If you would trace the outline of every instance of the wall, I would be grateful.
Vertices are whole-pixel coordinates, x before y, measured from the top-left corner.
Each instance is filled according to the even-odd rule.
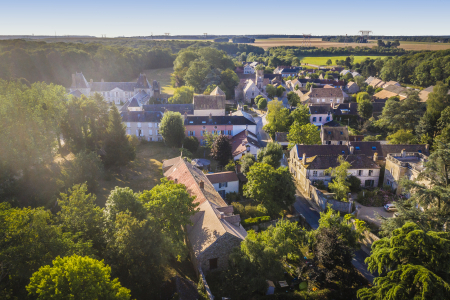
[[[225,109],[212,109],[206,110],[207,109],[203,110],[194,110],[194,116],[211,116],[209,115],[216,116],[225,116]]]
[[[315,114],[310,116],[310,123],[315,125],[317,126],[322,125],[333,120],[333,118],[332,114]],[[313,121],[314,118],[316,118],[316,121]],[[329,117],[329,120],[327,120],[327,117]],[[323,119],[320,119],[321,118]]]
[[[204,273],[208,273],[210,270],[209,259],[218,258],[217,266],[219,267],[216,270],[225,270],[228,266],[228,257],[229,255],[235,247],[239,247],[242,240],[234,236],[229,233],[225,233],[206,249],[196,258],[198,262]]]
[[[138,136],[136,132],[136,130],[141,129],[141,137],[146,140],[149,140],[149,137],[151,137],[153,142],[154,141],[158,141],[158,139],[162,139],[161,135],[157,134],[157,130],[159,129],[159,123],[153,122],[141,122],[140,121],[141,127],[138,127],[138,122],[124,122],[124,124],[126,127],[126,133],[130,135],[133,135]],[[152,127],[148,127],[148,123],[150,123]],[[152,135],[149,134],[150,130],[152,130]],[[129,123],[130,127],[128,127],[128,123]]]
[[[216,191],[226,190],[225,191],[226,194],[231,192],[235,192],[238,193],[239,191],[239,181],[233,181],[231,182],[227,182],[227,187],[223,187],[219,188],[219,183],[217,183],[213,184],[214,187]]]

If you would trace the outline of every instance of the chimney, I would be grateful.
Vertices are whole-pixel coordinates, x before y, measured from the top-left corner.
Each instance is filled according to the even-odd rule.
[[[354,153],[354,146],[350,146],[350,149],[349,150],[351,155],[355,154]]]
[[[204,189],[204,182],[202,181],[200,181],[199,185],[201,189]]]
[[[373,160],[375,162],[377,162],[378,158],[378,153],[374,153]]]
[[[305,163],[306,165],[306,153],[303,153],[302,161],[304,165]]]
[[[401,155],[404,159],[406,156],[406,151],[407,150],[403,149],[401,151]]]
[[[175,184],[179,183],[178,182],[178,179],[176,177],[174,180]]]
[[[101,82],[104,82],[104,79],[102,77]]]

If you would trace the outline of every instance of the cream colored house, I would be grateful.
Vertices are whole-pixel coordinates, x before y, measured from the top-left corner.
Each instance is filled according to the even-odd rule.
[[[141,139],[153,142],[159,141],[159,142],[163,141],[163,137],[161,135],[159,131],[159,126],[163,115],[161,112],[149,111],[125,111],[121,112],[122,120],[126,127],[126,133],[129,135],[134,135]]]

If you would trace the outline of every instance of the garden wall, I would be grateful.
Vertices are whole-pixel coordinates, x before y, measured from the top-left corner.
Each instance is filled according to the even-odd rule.
[[[352,203],[350,202],[345,202],[339,201],[332,199],[332,198],[334,194],[323,194],[322,192],[312,185],[310,181],[308,179],[310,194],[310,199],[314,201],[317,206],[323,211],[326,209],[328,202],[332,207],[333,209],[344,213],[351,213]]]

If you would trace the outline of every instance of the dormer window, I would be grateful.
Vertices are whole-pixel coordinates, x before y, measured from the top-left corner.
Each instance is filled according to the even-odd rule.
[[[343,132],[341,130],[340,134],[343,135]]]
[[[206,121],[202,121],[202,124],[206,124]]]
[[[360,147],[358,146],[355,147],[356,150],[360,150]]]
[[[376,146],[372,146],[372,150],[376,150]]]
[[[193,121],[189,121],[190,124],[193,124]]]

